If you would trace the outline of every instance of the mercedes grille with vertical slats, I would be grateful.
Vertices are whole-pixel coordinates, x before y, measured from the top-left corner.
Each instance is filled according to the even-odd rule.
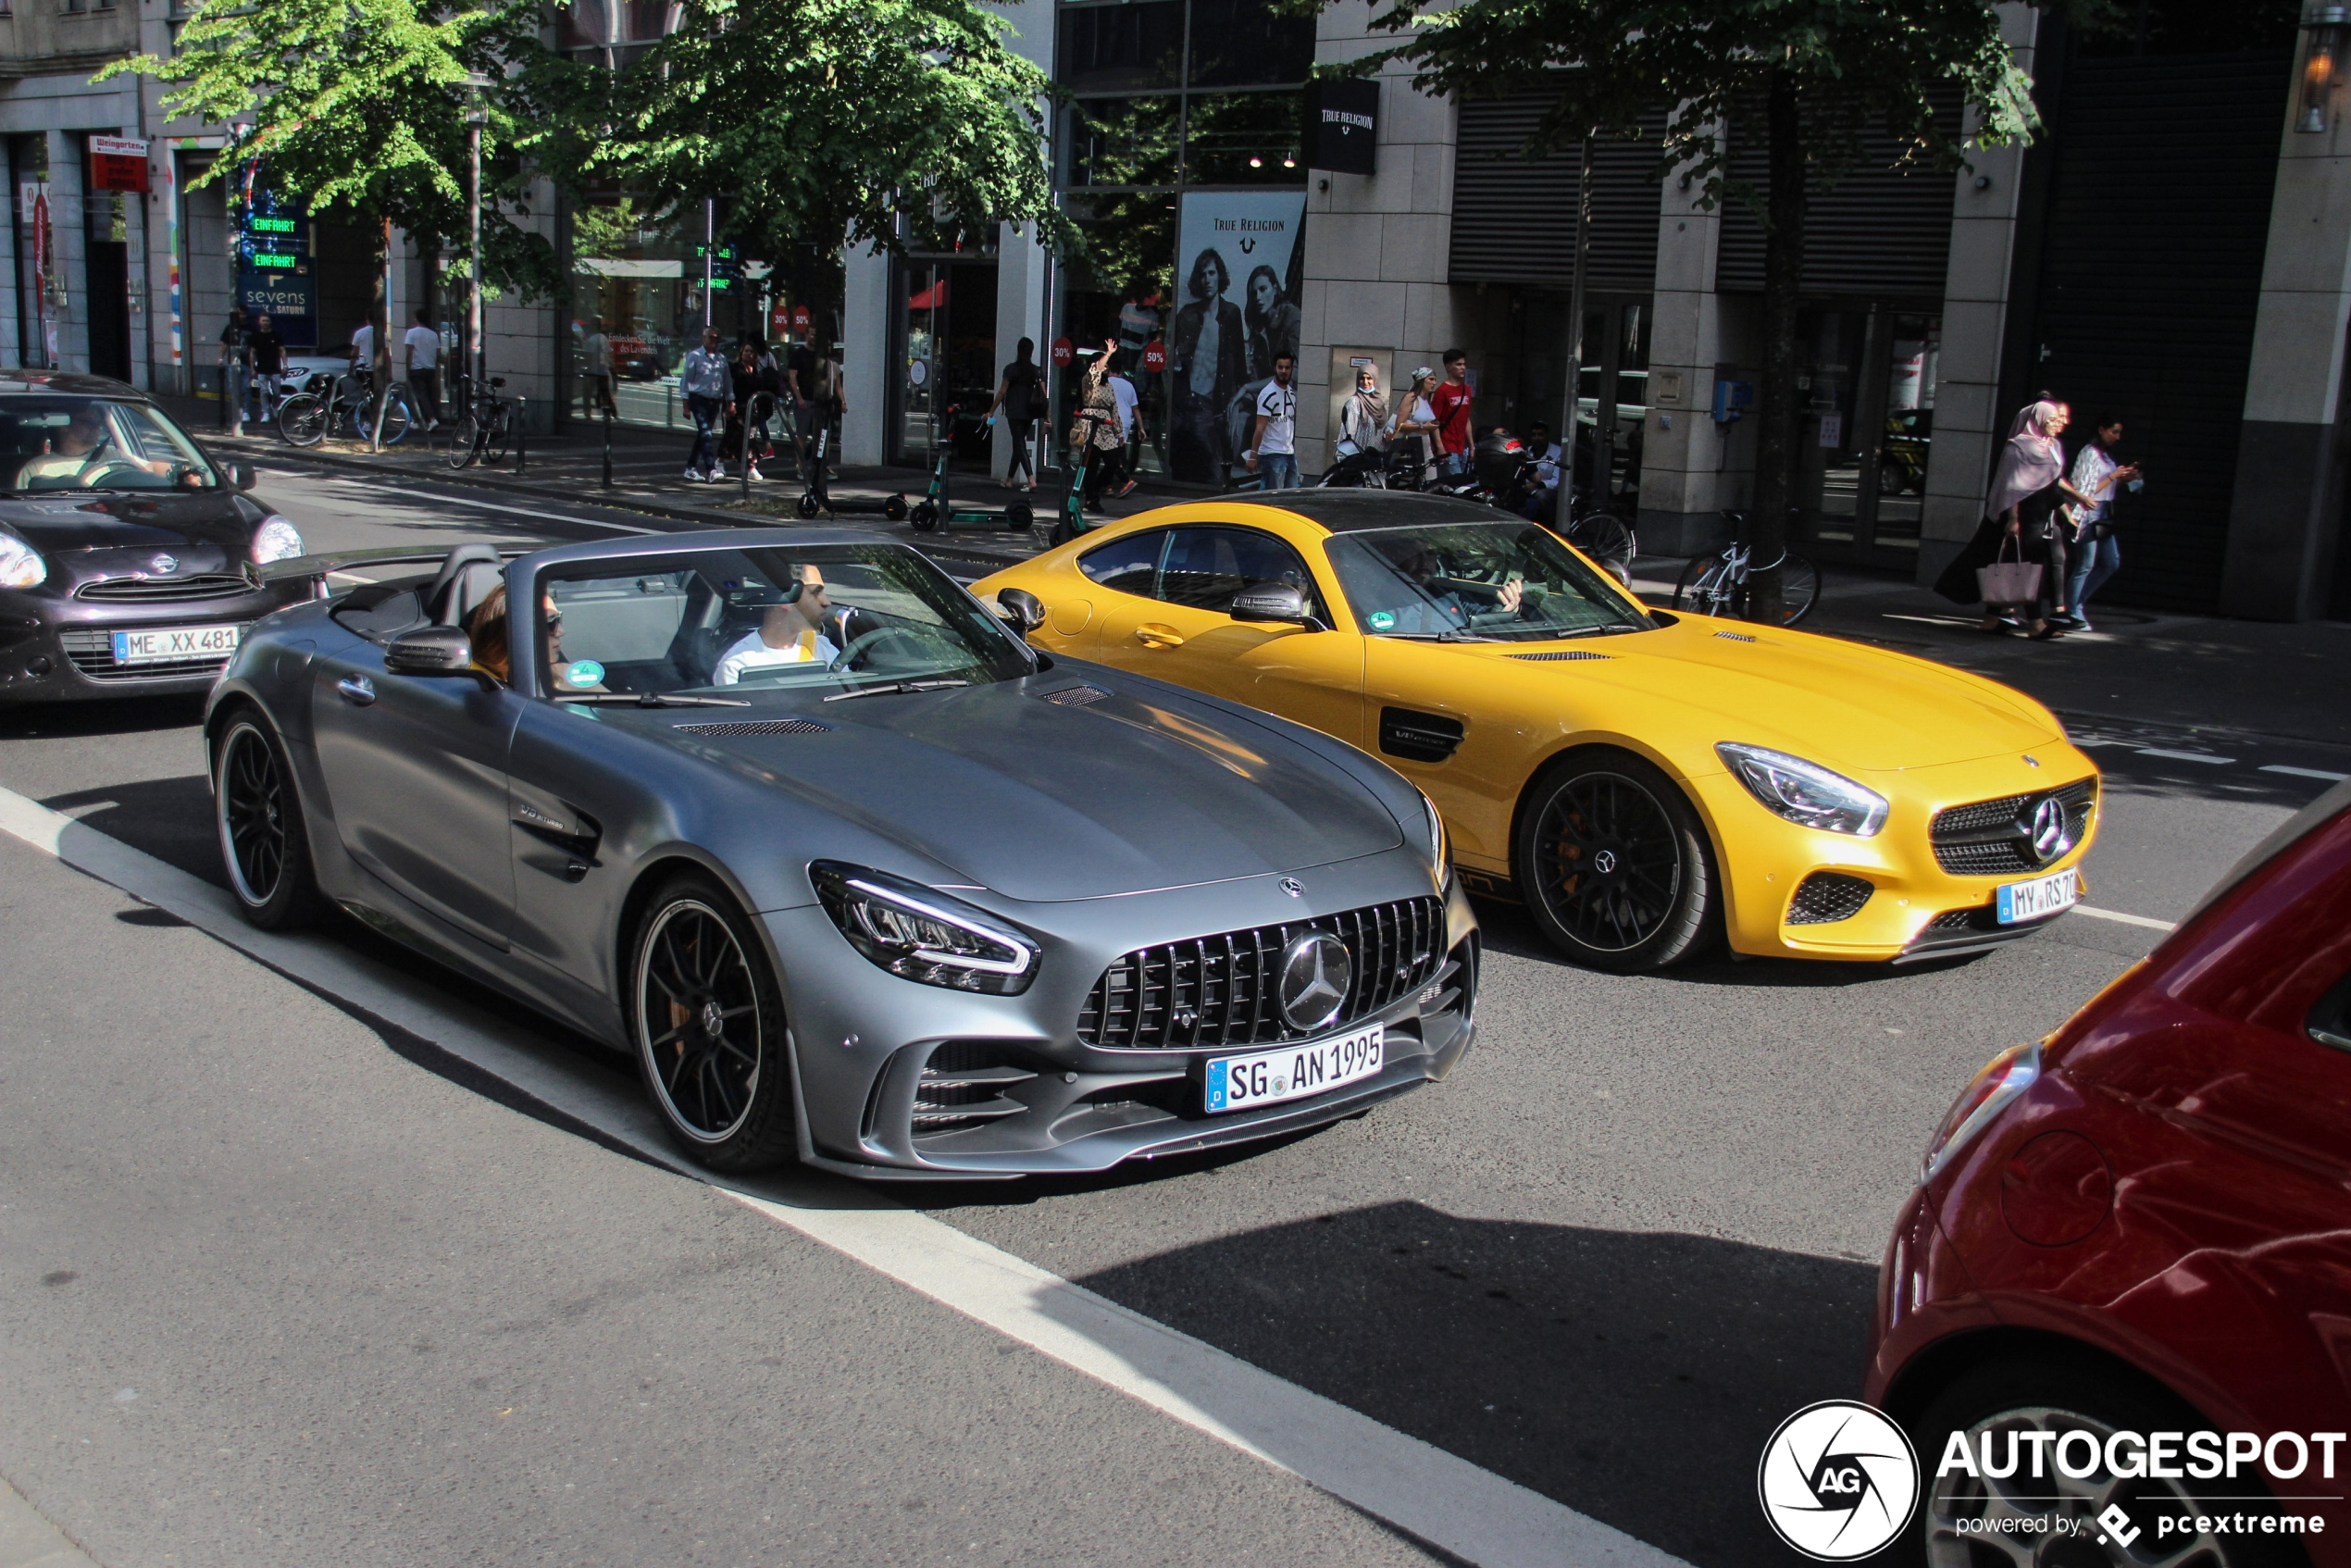
[[[1227,932],[1138,950],[1112,963],[1095,985],[1077,1024],[1078,1039],[1087,1045],[1127,1049],[1185,1049],[1275,1043],[1304,1036],[1283,1020],[1273,985],[1286,944],[1308,930],[1329,932],[1347,946],[1352,964],[1348,996],[1336,1016],[1315,1033],[1326,1033],[1387,1008],[1435,977],[1445,955],[1445,911],[1434,897],[1375,905],[1292,923]]]
[[[1956,875],[1986,876],[2029,873],[2059,860],[2085,839],[2096,806],[2097,780],[2092,777],[2046,791],[2001,798],[1948,808],[1934,815],[1930,835],[1935,858],[1944,870]],[[2063,807],[2066,830],[2059,852],[2045,858],[2034,853],[2030,820],[2043,801],[2053,798]]]

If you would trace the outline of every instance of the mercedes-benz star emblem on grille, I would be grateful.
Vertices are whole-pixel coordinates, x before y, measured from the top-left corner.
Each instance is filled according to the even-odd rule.
[[[175,571],[179,564],[175,557],[168,554],[159,554],[149,562],[152,569],[158,575],[168,575]]]
[[[1345,1002],[1351,978],[1351,960],[1346,945],[1326,932],[1308,932],[1291,940],[1283,952],[1276,992],[1284,1017],[1295,1028],[1308,1032],[1324,1027],[1337,1015]]]
[[[1305,890],[1302,883],[1295,877],[1284,877],[1277,884],[1281,891],[1292,898],[1301,898]]]
[[[2036,863],[2044,865],[2060,857],[2071,846],[2071,832],[2063,804],[2054,797],[2045,797],[2034,807],[2029,817],[2021,817],[2018,826],[2020,835],[2024,838]]]

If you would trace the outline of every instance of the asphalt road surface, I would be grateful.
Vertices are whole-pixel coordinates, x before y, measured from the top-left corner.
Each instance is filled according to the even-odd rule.
[[[1442,1561],[1362,1495],[1341,1500],[574,1122],[316,980],[306,987],[19,841],[0,836],[0,902],[10,974],[0,1054],[0,1474],[98,1563],[1373,1563]],[[1769,1538],[1753,1499],[1753,1467],[1771,1427],[1805,1402],[1857,1391],[1878,1251],[1927,1136],[1959,1086],[1996,1050],[2047,1030],[2143,952],[2241,852],[2351,765],[2341,747],[2076,721],[2108,778],[2087,904],[2039,938],[1975,958],[1911,971],[1717,959],[1655,978],[1606,977],[1563,964],[1512,909],[1483,907],[1490,945],[1478,1046],[1451,1080],[1339,1126],[1255,1151],[1067,1180],[912,1193],[937,1221],[1302,1388],[1703,1568],[1797,1561]],[[218,884],[193,700],[0,713],[0,787]],[[646,517],[436,486],[286,473],[263,485],[315,549],[602,536]],[[355,930],[338,948],[537,1043],[581,1093],[626,1099],[626,1064]],[[815,1184],[819,1207],[857,1208],[853,1184]]]

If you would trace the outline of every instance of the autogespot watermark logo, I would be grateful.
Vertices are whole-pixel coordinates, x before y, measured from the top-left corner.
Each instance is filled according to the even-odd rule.
[[[1803,1555],[1826,1562],[1863,1558],[1884,1548],[1903,1531],[1914,1510],[1919,1491],[1920,1463],[1909,1439],[1895,1423],[1874,1408],[1856,1401],[1826,1400],[1806,1407],[1784,1422],[1767,1442],[1758,1474],[1758,1493],[1767,1520],[1784,1541]]]

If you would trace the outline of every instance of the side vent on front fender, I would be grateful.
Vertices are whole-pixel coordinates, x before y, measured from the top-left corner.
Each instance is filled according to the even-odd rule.
[[[1412,760],[1436,763],[1449,760],[1464,739],[1464,726],[1460,719],[1392,706],[1381,709],[1379,743],[1382,753]]]

